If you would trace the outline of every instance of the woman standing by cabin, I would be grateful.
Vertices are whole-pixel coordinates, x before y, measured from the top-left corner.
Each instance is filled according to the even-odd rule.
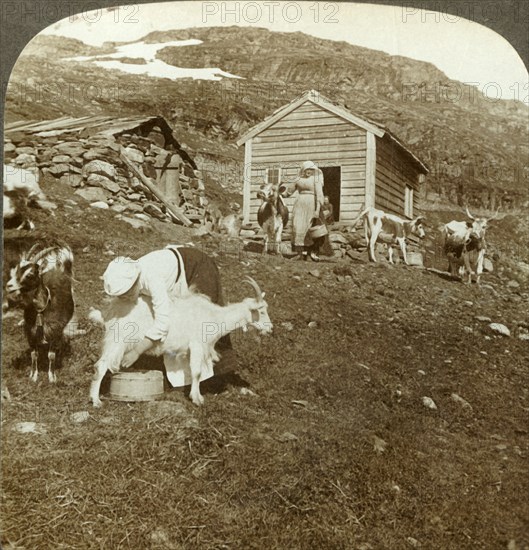
[[[279,191],[284,196],[291,196],[295,191],[299,193],[293,208],[292,217],[292,250],[298,253],[298,257],[306,261],[309,254],[313,261],[319,261],[319,251],[324,239],[324,235],[316,237],[309,234],[309,229],[315,222],[325,227],[321,214],[324,199],[323,190],[323,172],[311,161],[305,161],[301,167],[299,178],[291,184],[281,185]]]

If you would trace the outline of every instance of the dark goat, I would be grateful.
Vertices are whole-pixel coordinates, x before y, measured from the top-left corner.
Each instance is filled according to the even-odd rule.
[[[449,261],[449,270],[452,276],[460,275],[462,282],[472,283],[472,275],[475,275],[476,281],[479,285],[483,269],[487,247],[485,237],[489,223],[498,217],[499,209],[491,218],[481,217],[475,218],[466,207],[466,212],[471,221],[452,221],[444,225],[443,229],[444,241],[444,249]]]
[[[56,382],[56,376],[54,371],[57,355],[62,349],[64,341],[64,330],[72,318],[74,311],[72,288],[73,254],[69,247],[57,245],[49,247],[36,245],[23,255],[19,262],[11,271],[11,276],[6,285],[7,307],[22,307],[24,311],[24,329],[31,351],[31,379],[36,383],[38,376],[38,357],[40,351],[47,351],[48,363],[48,377],[50,382]]]
[[[288,209],[284,203],[281,195],[273,184],[263,184],[256,195],[263,200],[257,214],[258,223],[265,233],[263,254],[267,253],[270,241],[274,242],[273,249],[275,253],[279,252],[280,243],[283,230],[288,223],[289,215]]]
[[[452,276],[456,277],[459,275],[462,281],[468,284],[472,283],[472,275],[475,275],[477,284],[480,284],[480,278],[483,272],[483,267],[486,250],[486,242],[484,236],[477,236],[470,232],[465,242],[456,242],[452,239],[448,239],[445,243],[444,249],[449,261],[449,269]]]

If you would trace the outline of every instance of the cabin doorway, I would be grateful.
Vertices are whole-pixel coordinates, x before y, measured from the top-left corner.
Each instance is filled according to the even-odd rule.
[[[325,167],[321,168],[324,178],[324,182],[323,191],[324,195],[329,197],[329,201],[333,207],[333,212],[334,222],[339,221],[340,213],[341,183],[341,166],[333,166],[331,167]]]

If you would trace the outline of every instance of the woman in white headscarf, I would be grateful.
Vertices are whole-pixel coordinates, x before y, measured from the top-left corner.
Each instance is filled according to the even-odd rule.
[[[197,291],[208,296],[214,304],[224,305],[224,300],[218,267],[212,258],[197,248],[173,245],[169,245],[164,249],[152,251],[136,260],[126,257],[117,257],[109,263],[103,276],[105,293],[109,296],[136,303],[140,294],[151,298],[154,317],[154,322],[143,338],[124,357],[121,364],[125,369],[131,366],[158,341],[164,341],[168,333],[170,321],[169,314],[169,302],[171,296],[176,297],[193,285]],[[219,387],[229,380],[235,380],[239,377],[233,372],[237,362],[229,334],[220,339],[216,348],[222,355],[222,361],[216,364],[212,374],[217,379],[210,385]],[[190,383],[190,367],[182,365],[177,357],[166,355],[164,361],[169,382],[175,387],[184,386]]]
[[[324,237],[311,238],[308,232],[315,219],[321,220],[321,211],[324,200],[323,189],[323,172],[311,161],[305,161],[301,166],[299,178],[290,185],[282,185],[279,190],[283,196],[289,196],[296,191],[299,193],[292,211],[292,250],[298,253],[300,258],[306,260],[309,253],[312,261],[319,261],[318,253]]]

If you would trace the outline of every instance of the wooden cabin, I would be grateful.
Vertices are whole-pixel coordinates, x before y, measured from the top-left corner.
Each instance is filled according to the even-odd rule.
[[[250,130],[238,140],[237,145],[245,145],[243,208],[244,223],[257,223],[257,212],[261,201],[256,197],[260,186],[264,182],[278,184],[292,181],[299,176],[300,165],[307,160],[315,162],[324,173],[324,191],[333,206],[335,220],[344,224],[351,223],[357,216],[364,205],[372,206],[408,219],[413,218],[419,209],[419,187],[428,172],[428,168],[394,136],[380,124],[364,120],[335,104],[312,89],[289,104],[282,107]],[[291,210],[296,194],[285,201]]]

